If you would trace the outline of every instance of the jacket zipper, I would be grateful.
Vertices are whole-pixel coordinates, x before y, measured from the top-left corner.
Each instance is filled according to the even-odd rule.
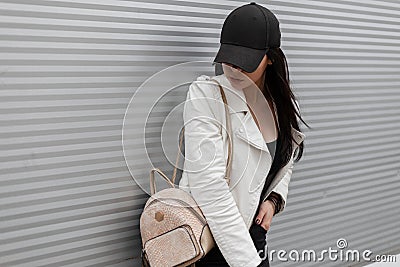
[[[191,213],[195,215],[202,224],[203,226],[207,224],[207,221],[188,203],[182,200],[174,198],[158,198],[149,203],[147,207],[153,204],[162,200],[171,200],[179,202],[181,204],[187,206],[184,208],[188,208]]]

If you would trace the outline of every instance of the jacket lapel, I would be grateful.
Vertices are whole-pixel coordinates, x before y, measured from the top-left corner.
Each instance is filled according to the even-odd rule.
[[[218,80],[222,86],[224,90],[227,99],[229,110],[231,116],[241,112],[245,114],[242,120],[242,124],[237,127],[232,129],[234,134],[252,146],[256,148],[264,151],[269,152],[261,132],[260,132],[254,119],[251,114],[247,105],[246,98],[242,90],[238,90],[232,87],[224,74],[213,77]],[[305,135],[301,132],[292,127],[292,133],[294,138],[296,142],[294,145],[300,144],[304,139]]]
[[[224,74],[217,76],[219,81],[223,88],[227,99],[229,110],[231,117],[242,113],[241,119],[242,123],[237,127],[232,129],[234,134],[252,146],[258,149],[268,152],[268,149],[264,141],[263,137],[256,124],[247,105],[246,98],[242,90],[238,90],[232,87]]]

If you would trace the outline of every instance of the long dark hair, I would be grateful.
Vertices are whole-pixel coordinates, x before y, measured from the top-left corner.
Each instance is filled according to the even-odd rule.
[[[291,89],[290,83],[288,66],[286,58],[281,48],[270,48],[267,52],[267,56],[271,61],[273,65],[268,65],[265,71],[265,76],[264,87],[262,92],[272,108],[272,112],[274,112],[274,106],[276,107],[278,118],[277,118],[279,127],[278,132],[278,138],[276,144],[276,149],[275,158],[271,168],[272,177],[273,175],[274,177],[277,171],[288,163],[291,157],[293,151],[292,142],[293,138],[291,128],[292,127],[300,131],[298,121],[296,116],[309,128],[309,126],[302,118],[298,110],[300,110],[296,102],[297,100]],[[302,158],[304,147],[304,142],[302,142],[297,149],[297,156],[295,156],[294,161],[297,162]]]

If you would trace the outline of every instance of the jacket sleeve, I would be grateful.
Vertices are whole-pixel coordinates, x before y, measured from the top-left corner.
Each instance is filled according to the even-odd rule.
[[[228,184],[224,178],[226,167],[226,162],[221,131],[221,125],[216,118],[226,115],[222,114],[216,115],[219,106],[224,104],[215,98],[220,89],[209,82],[202,82],[197,79],[189,87],[183,113],[185,132],[185,155],[184,168],[189,182],[190,192],[205,216],[215,241],[228,264],[233,267],[247,267],[258,266],[262,261],[254,245],[253,241],[231,193]]]

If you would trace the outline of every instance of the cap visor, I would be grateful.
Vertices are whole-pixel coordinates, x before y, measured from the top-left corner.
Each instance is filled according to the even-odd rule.
[[[229,44],[221,44],[218,52],[213,62],[224,63],[228,63],[236,66],[249,73],[253,72],[256,70],[267,51],[266,49],[257,49],[240,46]]]

